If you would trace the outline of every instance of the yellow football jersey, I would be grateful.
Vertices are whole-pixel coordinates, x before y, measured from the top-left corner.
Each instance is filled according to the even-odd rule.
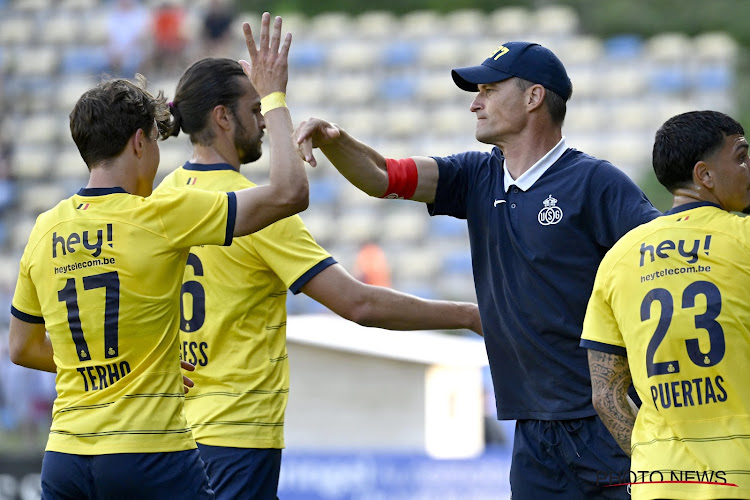
[[[231,244],[236,207],[234,194],[164,190],[147,198],[128,194],[120,188],[85,188],[38,217],[20,262],[20,269],[11,312],[21,320],[45,324],[55,353],[57,395],[47,450],[82,455],[121,453],[178,451],[197,447],[184,417],[184,395],[179,359],[179,300],[182,277],[190,246],[201,244]]]
[[[245,448],[284,448],[283,424],[289,389],[289,371],[286,347],[286,306],[287,288],[295,293],[315,275],[336,261],[315,242],[298,215],[293,215],[246,237],[236,238],[230,247],[193,247],[187,263],[182,290],[181,328],[182,358],[196,365],[196,371],[190,374],[196,385],[186,397],[186,415],[196,440],[201,444]],[[228,164],[201,165],[188,163],[167,176],[158,188],[178,186],[203,190],[231,191],[256,186]]]
[[[663,498],[750,498],[750,312],[746,296],[750,283],[750,220],[723,211],[716,205],[698,202],[682,206],[628,233],[607,253],[598,271],[585,319],[581,346],[627,355],[634,385],[642,402],[632,435],[631,482],[640,483],[632,486],[632,497],[640,499]]]

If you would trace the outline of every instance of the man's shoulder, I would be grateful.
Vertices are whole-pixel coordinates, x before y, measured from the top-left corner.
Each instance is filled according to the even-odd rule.
[[[167,188],[190,189],[196,189],[210,191],[222,191],[226,192],[239,190],[258,186],[239,172],[232,170],[214,170],[198,171],[186,169],[183,167],[179,167],[165,177],[154,192]]]
[[[498,147],[494,147],[491,151],[467,151],[453,154],[446,156],[432,156],[439,164],[444,163],[453,163],[463,167],[479,167],[484,166],[493,162],[501,162],[504,158],[502,151]]]

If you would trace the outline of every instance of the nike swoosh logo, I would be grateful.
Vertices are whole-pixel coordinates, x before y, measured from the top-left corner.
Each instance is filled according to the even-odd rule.
[[[497,199],[493,201],[495,202],[494,203],[493,207],[495,207],[499,204],[504,203],[506,203],[506,200],[504,200]]]

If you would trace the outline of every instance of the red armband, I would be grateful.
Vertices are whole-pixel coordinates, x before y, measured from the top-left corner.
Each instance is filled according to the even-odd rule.
[[[418,172],[416,164],[414,160],[410,158],[397,160],[393,159],[386,159],[386,165],[388,176],[388,188],[381,198],[396,199],[411,199],[416,190],[418,179]]]

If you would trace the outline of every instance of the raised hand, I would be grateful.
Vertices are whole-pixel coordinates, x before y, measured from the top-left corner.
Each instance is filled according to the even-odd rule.
[[[257,48],[249,23],[243,23],[243,30],[250,59],[250,63],[244,60],[239,61],[248,77],[260,96],[263,97],[274,92],[281,92],[286,93],[288,78],[288,55],[292,37],[291,33],[287,33],[281,45],[281,37],[282,18],[278,15],[274,21],[273,31],[269,40],[270,14],[266,11],[262,16],[261,23],[260,44]]]

